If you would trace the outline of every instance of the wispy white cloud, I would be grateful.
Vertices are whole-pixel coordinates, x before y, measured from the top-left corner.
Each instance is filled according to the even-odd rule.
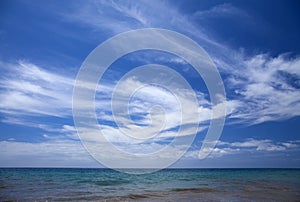
[[[246,18],[250,18],[250,16],[244,11],[228,3],[223,3],[225,4],[220,4],[213,7],[207,10],[203,10],[197,11],[192,15],[197,18],[204,18],[221,17],[237,17],[242,18],[240,17]]]
[[[80,23],[93,28],[97,31],[108,32],[114,35],[130,30],[150,27],[154,27],[177,30],[177,31],[188,34],[197,38],[205,43],[215,46],[223,46],[214,40],[211,40],[199,27],[190,22],[193,20],[191,16],[184,15],[174,6],[166,1],[144,1],[144,0],[136,2],[128,0],[122,1],[114,1],[90,0],[92,1],[78,3],[73,5],[73,9],[68,14],[60,13],[63,19],[72,22]]]
[[[55,116],[60,117],[69,116],[71,113],[70,108],[72,100],[70,99],[72,95],[73,81],[71,78],[47,71],[31,63],[21,61],[15,64],[1,64],[4,71],[1,77],[0,86],[0,112],[13,115],[33,115]]]
[[[283,151],[290,147],[283,146],[287,143],[275,143],[271,140],[265,139],[267,140],[259,140],[253,139],[249,139],[244,142],[240,142],[226,143],[225,142],[221,144],[232,146],[231,147],[249,148],[253,148],[258,151]]]
[[[299,60],[297,58],[293,60],[288,60],[283,57],[273,58],[262,55],[258,55],[251,58],[247,59],[231,50],[231,55],[236,54],[235,61],[239,66],[231,65],[222,61],[221,66],[224,72],[230,71],[232,74],[227,81],[229,90],[234,90],[236,94],[235,99],[227,101],[228,109],[231,118],[237,118],[243,121],[257,123],[272,120],[284,119],[299,115],[298,110],[299,106],[299,91],[295,87],[288,85],[284,78],[278,79],[278,72],[281,71],[298,75]],[[71,116],[71,92],[73,80],[44,70],[32,64],[24,62],[20,62],[16,68],[17,79],[7,78],[1,82],[1,87],[4,89],[1,94],[1,112],[8,114],[22,114],[60,116]],[[145,25],[148,23],[158,24],[162,22],[153,13],[143,12],[144,6],[134,6],[129,3],[119,3],[95,2],[103,9],[107,7],[116,10],[119,14],[126,15]],[[84,7],[78,15],[80,19],[75,18],[75,20],[87,20],[91,19],[92,22],[99,20],[102,12],[100,9],[94,12],[87,12],[89,8]],[[209,107],[199,106],[199,111],[202,123],[210,119],[211,111]],[[223,5],[207,12],[215,12],[220,10],[225,13],[234,8]],[[104,111],[99,112],[99,118],[104,120],[113,121],[112,117]],[[168,117],[171,118],[169,128],[177,127],[178,121],[173,120],[174,114],[170,113]],[[109,100],[102,98],[97,106],[109,106]],[[158,96],[168,105],[175,109],[177,104],[171,106],[165,94],[164,96]],[[153,98],[157,97],[155,91],[151,90],[149,96],[143,95],[149,98]],[[201,32],[186,20],[184,20],[186,25],[193,27],[193,31]],[[175,12],[177,21],[181,15],[176,9],[168,8]],[[107,86],[101,91],[106,92],[111,91],[111,86]],[[139,107],[145,107],[145,103],[141,104],[136,102],[136,110]],[[37,127],[47,130],[46,126],[38,123]],[[108,20],[112,20],[116,16],[107,16]],[[191,112],[190,117],[197,115],[197,112]],[[201,103],[207,103],[207,99],[201,99]],[[102,24],[115,24],[108,21]],[[186,98],[189,96],[184,94],[181,96]],[[125,25],[130,29],[132,27]],[[164,3],[164,6],[169,6]],[[238,12],[236,8],[233,9]],[[156,117],[160,119],[163,117]]]
[[[2,81],[1,86],[2,90],[0,96],[13,101],[14,97],[10,97],[11,94],[6,92],[16,92],[31,98],[37,99],[42,102],[33,101],[28,105],[26,99],[18,100],[20,105],[14,105],[2,103],[1,107],[2,113],[7,113],[6,118],[2,119],[2,122],[36,127],[46,131],[44,138],[52,141],[65,138],[74,139],[78,138],[74,127],[66,125],[51,127],[47,124],[33,122],[14,116],[18,114],[48,116],[70,116],[71,110],[70,99],[71,101],[71,87],[73,83],[72,79],[60,76],[28,63],[22,63],[11,69],[10,73],[13,73],[19,80],[12,77],[6,77],[6,82]],[[273,109],[272,115],[277,114],[276,120],[285,110],[292,110],[291,102],[287,103],[287,109],[276,109],[276,103],[282,104],[282,99],[292,99],[295,103],[298,97],[292,95],[299,93],[293,83],[289,84],[285,78],[279,79],[281,75],[277,71],[287,71],[294,74],[298,74],[297,64],[298,60],[287,63],[284,58],[278,58],[272,62],[267,56],[261,56],[245,63],[249,64],[245,70],[245,74],[237,74],[235,78],[241,91],[243,86],[249,92],[244,92],[243,96],[241,100],[229,100],[227,103],[227,109],[229,117],[238,118],[243,121],[253,121],[258,115],[254,113],[264,113],[266,116],[266,111]],[[167,129],[162,132],[155,141],[178,135],[172,128],[176,128],[180,124],[174,115],[174,111],[178,110],[178,104],[169,93],[159,88],[145,88],[139,95],[141,100],[146,98],[147,102],[136,102],[140,99],[136,99],[132,104],[132,108],[135,113],[145,112],[145,110],[155,103],[159,103],[170,110],[166,115],[168,119]],[[274,143],[270,140],[256,140],[250,139],[244,142],[237,142],[231,143],[221,142],[219,145],[228,147],[218,147],[213,149],[211,157],[215,157],[240,152],[244,149],[260,151],[282,151],[299,147],[296,143],[290,142]],[[264,112],[256,112],[256,108],[247,108],[249,101],[245,100],[250,98],[252,103],[257,99],[263,102],[262,98],[268,99],[270,92],[266,93],[266,88],[262,89],[258,88],[251,94],[248,86],[254,83],[269,85],[278,85],[292,93],[290,97],[285,94],[279,94],[271,105],[264,106]],[[111,114],[105,106],[109,106],[110,100],[108,99],[114,88],[110,85],[100,85],[98,90],[104,91],[96,101],[96,105],[100,110],[98,117],[100,120],[113,121]],[[116,143],[132,143],[132,139],[128,139],[114,126],[109,123],[102,126],[103,132],[110,141]],[[201,123],[205,123],[210,119],[211,109],[209,103],[202,94],[198,91],[199,107],[198,112],[189,112],[189,116],[194,116],[199,115]],[[127,86],[135,86],[138,81],[130,79],[124,82],[124,94]],[[188,91],[181,91],[182,100],[189,103],[189,99]],[[266,73],[265,77],[251,69],[254,65],[260,73],[264,67]],[[144,114],[143,120],[150,124],[148,114]],[[36,113],[35,108],[46,109],[46,112]],[[281,89],[272,88],[273,97]],[[182,134],[187,135],[193,134],[186,128]],[[89,130],[90,135],[94,137],[96,134],[94,130]],[[247,76],[247,73],[254,75],[258,74],[258,78],[252,78],[252,76]],[[25,87],[18,85],[18,81],[26,83]],[[206,128],[209,125],[203,124],[200,131]],[[261,96],[261,90],[265,97],[256,98],[255,96]],[[130,124],[125,127],[135,127],[135,124]],[[266,121],[268,120],[256,119],[256,121]],[[26,108],[20,108],[20,106],[30,106]],[[164,117],[151,117],[161,119]],[[37,95],[46,96],[41,98]],[[55,137],[50,134],[56,133]],[[292,112],[287,114],[291,116]],[[34,69],[27,70],[32,67]]]
[[[295,141],[277,142],[267,139],[255,139],[251,138],[243,141],[235,142],[230,142],[218,141],[217,146],[214,148],[204,148],[203,150],[204,154],[206,152],[210,153],[208,157],[209,158],[217,158],[221,157],[225,155],[230,155],[247,153],[251,153],[252,156],[256,153],[260,153],[259,152],[263,154],[272,152],[275,153],[280,153],[284,152],[295,151],[295,150],[299,151],[300,147],[299,141]],[[185,156],[189,158],[197,158],[200,152],[196,149],[192,149],[194,150],[189,151]]]
[[[274,58],[264,54],[262,54],[240,62],[243,65],[232,68],[233,72],[229,77],[227,81],[228,87],[230,91],[234,91],[235,95],[235,99],[239,101],[240,105],[236,114],[231,116],[233,118],[238,118],[246,122],[253,124],[269,121],[282,120],[300,115],[299,109],[300,105],[300,88],[299,84],[300,78],[300,71],[299,73],[300,62],[300,58],[292,58],[282,55]]]
[[[56,166],[60,166],[67,167],[65,166],[92,167],[102,167],[97,162],[93,160],[87,152],[83,148],[78,141],[54,140],[49,139],[47,142],[33,143],[19,142],[15,142],[15,140],[5,141],[0,141],[0,150],[1,166]],[[217,160],[222,162],[222,159],[227,159],[234,156],[242,154],[244,157],[246,152],[247,154],[253,156],[261,155],[265,156],[267,153],[273,156],[273,158],[280,158],[292,151],[299,150],[299,145],[292,149],[288,148],[282,151],[259,151],[254,148],[256,147],[251,148],[245,147],[222,147],[218,146],[209,157],[211,159],[217,158]],[[182,159],[183,161],[188,160],[198,159],[198,150],[187,152]],[[145,153],[153,152],[153,149],[160,149],[162,145],[156,144],[152,144],[143,147]],[[109,152],[105,150],[106,148],[104,144],[101,153],[107,155],[102,158],[109,158],[113,161],[116,160],[116,156],[111,156]],[[162,159],[172,158],[172,153],[167,153],[159,157]],[[131,152],[141,153],[139,145],[136,146],[138,147],[132,148]],[[173,152],[178,152],[183,148],[177,147],[173,148]],[[206,166],[205,162],[202,162],[202,166]],[[123,161],[127,159],[117,159]],[[280,144],[279,142],[275,143],[273,144]]]
[[[4,79],[0,82],[1,91],[0,92],[1,102],[0,111],[6,116],[0,121],[9,124],[21,125],[38,128],[50,133],[65,134],[67,137],[70,128],[65,125],[51,124],[36,119],[35,117],[53,116],[65,118],[70,118],[72,115],[72,101],[73,79],[46,70],[33,64],[26,62],[20,62],[16,64],[7,64],[9,70],[2,75]],[[182,113],[177,98],[161,88],[153,86],[149,86],[139,91],[136,98],[130,102],[120,99],[118,106],[129,106],[133,116],[139,116],[135,123],[126,119],[128,115],[115,115],[115,119],[126,121],[123,130],[130,128],[139,128],[145,131],[152,120],[166,120],[166,125],[159,137],[162,138],[175,136],[178,134],[172,129],[180,126],[181,122],[180,118]],[[100,93],[96,100],[96,107],[99,121],[114,121],[110,107],[111,102],[110,97],[114,90],[114,84],[110,83],[106,84],[98,85],[97,90]],[[199,119],[202,123],[210,120],[211,112],[211,108],[208,101],[201,92],[195,92],[201,104],[198,111],[184,110],[185,115],[188,116],[186,124],[194,124],[194,117],[199,115]],[[131,87],[145,85],[138,80],[131,78],[123,82],[121,91],[124,95]],[[190,106],[190,92],[183,89],[177,89],[178,95],[185,104]],[[149,117],[151,106],[159,105],[166,110],[164,114],[152,114],[154,117]],[[116,131],[116,127],[111,125],[111,123],[103,123],[105,128],[105,132],[109,134],[114,131]],[[114,132],[109,138],[115,141],[124,141],[124,138],[116,137],[116,135],[121,136],[123,134]],[[192,134],[191,130],[183,129],[181,135],[188,135]],[[138,126],[143,122],[145,126]],[[48,134],[47,137],[52,136]]]
[[[11,140],[7,141],[0,141],[0,166],[43,166],[41,167],[50,166],[98,166],[95,162],[84,149],[79,141],[50,139],[48,141],[36,143],[26,142],[19,142]]]
[[[285,55],[281,55],[277,57],[272,57],[265,54],[246,56],[239,52],[223,45],[215,39],[207,36],[199,25],[195,25],[191,19],[196,16],[186,16],[166,2],[132,1],[113,2],[107,1],[94,1],[82,4],[77,2],[73,6],[74,10],[68,14],[62,14],[64,20],[81,23],[103,32],[109,31],[113,34],[134,29],[148,27],[158,27],[171,29],[189,35],[205,47],[220,70],[225,76],[226,89],[230,95],[227,104],[227,116],[239,122],[254,124],[268,121],[281,120],[300,115],[300,94],[299,90],[300,66],[300,57],[291,58]],[[0,64],[9,66],[7,74],[1,76],[0,87],[0,112],[6,115],[2,121],[6,123],[25,125],[42,129],[49,132],[71,135],[76,133],[72,126],[63,125],[56,128],[52,128],[45,124],[35,124],[16,117],[25,116],[45,116],[72,117],[72,98],[73,78],[49,71],[28,62],[21,61],[16,64]],[[165,114],[167,121],[166,128],[159,137],[164,138],[176,136],[176,132],[170,129],[179,127],[178,104],[172,100],[172,96],[158,88],[149,88],[140,94],[141,98],[147,98],[147,102],[137,99],[132,102],[132,109],[138,116],[155,103],[160,103],[168,109]],[[250,139],[244,142],[222,142],[219,147],[214,148],[212,156],[217,157],[227,154],[232,154],[243,151],[281,151],[298,148],[297,143],[291,142],[275,143],[269,140],[258,140]],[[96,101],[96,108],[100,109],[98,113],[98,119],[105,121],[114,121],[109,110],[110,104],[109,98],[114,86],[110,84],[98,85],[98,90],[101,94]],[[198,115],[203,126],[200,130],[207,128],[206,122],[211,119],[211,107],[206,97],[200,92],[196,92],[200,105],[197,111],[184,111],[190,118],[189,124],[193,124],[194,117]],[[43,137],[50,140],[45,144],[1,142],[3,150],[10,151],[9,144],[13,148],[23,148],[44,151],[42,147],[47,148],[52,144],[58,144],[62,148],[66,147],[75,148],[72,142],[64,143],[52,138],[49,133]],[[207,11],[198,12],[198,17],[217,15],[242,15],[243,12],[230,5],[226,4],[218,6]],[[111,124],[104,124],[102,129],[113,142],[117,143],[129,141]],[[141,117],[138,123],[146,124],[151,123],[148,112]],[[188,93],[182,90],[180,96],[187,106],[190,102]],[[131,87],[140,81],[134,80],[129,80],[124,83],[124,92],[126,92],[126,84]],[[161,114],[154,114],[153,118],[160,120],[164,118]],[[184,61],[171,58],[169,62],[184,63]],[[190,135],[191,131],[186,129],[182,135]],[[136,124],[130,123],[126,127],[137,127]],[[59,155],[54,149],[49,151]],[[165,57],[156,59],[164,61]],[[126,105],[129,103],[120,103],[120,105]],[[95,137],[95,132],[90,134]],[[119,119],[125,118],[120,115]],[[18,154],[23,152],[18,150]],[[194,154],[198,157],[198,152]]]
[[[242,151],[238,148],[232,148],[226,147],[228,148],[222,148],[217,147],[213,148],[203,148],[202,153],[208,153],[210,154],[206,157],[209,158],[217,158],[221,157],[225,155],[236,154],[241,152]],[[185,155],[186,158],[190,158],[197,159],[199,158],[199,151],[197,150],[191,150],[193,151],[188,151]]]
[[[0,165],[3,166],[33,166],[31,165],[40,166],[95,166],[101,166],[93,160],[91,158],[85,149],[84,149],[79,141],[60,139],[54,139],[47,137],[47,141],[34,143],[24,142],[17,142],[16,140],[12,139],[5,141],[0,141],[0,156],[1,160]],[[225,142],[219,141],[218,146],[214,148],[208,158],[221,158],[228,155],[238,155],[247,153],[252,155],[271,153],[279,155],[283,153],[287,153],[293,151],[299,151],[300,146],[298,141],[276,142],[265,139],[260,140],[256,139],[249,139],[239,142]],[[138,144],[130,148],[129,152],[137,154],[140,153],[152,153],[164,147],[161,144],[153,143],[148,145]],[[119,161],[127,160],[120,157],[110,156],[109,147],[100,144],[101,152],[104,158],[112,159],[110,161],[121,160]],[[171,152],[161,153],[158,159],[165,159],[172,158],[173,153],[181,151],[184,147],[179,145],[171,149]],[[190,150],[184,155],[182,160],[187,159],[198,159],[198,150]],[[120,147],[123,149],[126,147]]]
[[[73,9],[72,12],[66,13],[59,13],[65,20],[78,23],[79,22],[83,24],[94,28],[97,30],[104,30],[109,31],[113,34],[119,33],[130,30],[148,26],[147,18],[142,14],[141,8],[146,9],[142,6],[139,6],[133,2],[129,1],[123,2],[123,4],[117,3],[113,1],[91,0],[87,2],[82,2],[80,1],[72,4]],[[106,12],[109,10],[111,12]]]
[[[228,102],[236,104],[231,109],[233,113],[230,117],[239,119],[240,122],[245,122],[253,124],[269,121],[288,119],[295,116],[299,116],[299,84],[299,57],[290,58],[283,53],[277,57],[271,57],[266,54],[246,55],[240,50],[235,50],[223,44],[216,39],[208,36],[201,26],[194,21],[195,16],[203,18],[209,18],[213,16],[233,16],[244,19],[248,22],[252,22],[251,16],[244,11],[230,4],[221,4],[206,10],[202,10],[195,13],[194,16],[189,16],[182,13],[176,8],[167,2],[162,2],[150,3],[146,1],[141,1],[137,2],[127,1],[118,2],[114,1],[93,1],[91,5],[98,5],[98,12],[90,12],[88,8],[83,8],[79,10],[74,10],[75,15],[69,14],[70,19],[84,23],[87,23],[91,26],[99,30],[111,30],[115,33],[119,33],[122,31],[152,26],[170,29],[186,34],[191,37],[204,46],[218,67],[225,75],[230,75],[226,78],[226,90],[232,95]],[[99,21],[99,19],[105,19],[106,23],[96,26],[91,22]],[[109,9],[110,16],[104,16],[103,9]],[[297,80],[293,87],[290,80],[293,76]],[[140,23],[134,23],[126,18],[126,16],[131,18]],[[122,25],[127,28],[120,30],[117,27]],[[81,13],[86,13],[89,17],[81,16]],[[88,22],[85,19],[92,19]],[[164,12],[168,9],[168,13]],[[173,58],[169,58],[170,62]],[[104,27],[108,25],[111,27]]]

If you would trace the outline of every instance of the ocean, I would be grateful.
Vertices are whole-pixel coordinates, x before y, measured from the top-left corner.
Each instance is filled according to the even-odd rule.
[[[300,169],[167,169],[152,173],[137,175],[128,174],[108,169],[64,168],[0,168],[0,201],[300,201]]]

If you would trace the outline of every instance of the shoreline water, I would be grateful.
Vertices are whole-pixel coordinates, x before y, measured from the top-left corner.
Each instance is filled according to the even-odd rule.
[[[166,169],[153,173],[138,175],[132,175],[108,169],[90,168],[0,168],[0,201],[131,201],[135,200],[142,201],[248,201],[300,201],[300,169],[277,169],[263,168],[255,169],[222,169],[218,168],[214,169]]]

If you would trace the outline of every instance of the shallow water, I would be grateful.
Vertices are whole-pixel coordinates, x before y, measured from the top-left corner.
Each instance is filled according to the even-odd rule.
[[[300,169],[168,169],[153,173],[140,175],[132,175],[115,171],[108,169],[86,169],[48,168],[2,168],[0,171],[0,201],[132,201],[136,200],[143,201],[300,201]]]

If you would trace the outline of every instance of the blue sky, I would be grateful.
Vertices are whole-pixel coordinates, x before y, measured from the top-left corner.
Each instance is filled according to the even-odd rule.
[[[219,142],[207,159],[199,160],[197,155],[208,128],[211,109],[208,91],[201,77],[196,75],[190,64],[176,56],[158,51],[141,51],[126,55],[113,63],[100,82],[96,97],[96,112],[98,120],[107,137],[117,145],[126,147],[126,139],[122,138],[112,118],[109,102],[114,87],[124,74],[138,66],[153,63],[170,66],[187,80],[197,94],[200,120],[199,129],[194,142],[184,157],[172,166],[177,167],[300,167],[300,140],[299,136],[300,112],[300,56],[299,3],[294,1],[119,1],[1,1],[0,10],[0,143],[0,166],[19,166],[60,167],[64,166],[85,167],[99,167],[98,163],[91,157],[81,144],[77,135],[72,116],[72,95],[75,78],[82,63],[92,50],[109,38],[123,32],[141,28],[160,28],[172,30],[188,36],[205,49],[218,69],[224,83],[227,101],[226,123]],[[171,130],[166,131],[157,142],[153,143],[149,151],[163,146],[174,137],[178,123],[173,113],[178,112],[178,104],[171,99],[171,95],[163,90],[149,87],[142,90],[132,102],[130,109],[137,113],[131,117],[141,126],[149,124],[148,113],[140,113],[154,104],[160,104],[165,107]],[[127,79],[122,87],[138,85],[139,81],[134,79]],[[182,98],[188,103],[189,95],[182,91]],[[185,128],[186,136],[190,135],[189,128]]]

